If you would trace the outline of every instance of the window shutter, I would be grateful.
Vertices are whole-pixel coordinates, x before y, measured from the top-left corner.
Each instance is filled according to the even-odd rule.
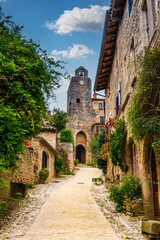
[[[118,114],[118,95],[116,98],[116,117]]]
[[[118,110],[121,104],[121,83],[119,81],[118,86]]]

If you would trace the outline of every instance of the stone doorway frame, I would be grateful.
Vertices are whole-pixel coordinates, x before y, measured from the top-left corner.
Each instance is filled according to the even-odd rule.
[[[77,156],[77,147],[81,145],[84,149],[85,151],[85,159],[83,163],[84,164],[86,164],[87,151],[86,153],[87,149],[87,136],[85,132],[81,130],[82,131],[79,131],[76,135],[76,158]]]

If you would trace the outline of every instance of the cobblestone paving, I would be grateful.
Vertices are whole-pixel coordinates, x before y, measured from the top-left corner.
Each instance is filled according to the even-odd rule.
[[[65,180],[61,178],[56,178],[54,181],[47,184],[41,184],[35,185],[33,189],[28,189],[28,194],[24,200],[20,203],[18,207],[9,214],[9,216],[3,217],[2,217],[0,221],[0,225],[2,226],[0,230],[0,240],[5,240],[9,239],[14,240],[19,239],[23,236],[24,236],[27,231],[34,221],[42,206],[53,191],[59,187],[65,182],[70,180],[73,176],[66,176]]]
[[[137,217],[133,217],[132,214],[128,213],[118,213],[115,211],[115,207],[113,202],[108,198],[109,194],[108,190],[103,186],[105,185],[96,186],[98,185],[93,184],[91,190],[91,192],[102,211],[107,219],[111,224],[111,225],[115,231],[117,236],[121,239],[140,240],[147,240],[146,236],[142,235],[141,230],[141,222],[144,217],[143,216]]]

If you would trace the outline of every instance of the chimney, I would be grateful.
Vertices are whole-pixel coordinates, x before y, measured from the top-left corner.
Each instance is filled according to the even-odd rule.
[[[97,94],[95,92],[93,95],[94,100],[95,99],[97,99]]]

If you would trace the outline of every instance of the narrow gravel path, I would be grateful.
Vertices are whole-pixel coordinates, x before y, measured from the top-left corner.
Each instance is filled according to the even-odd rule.
[[[119,240],[110,224],[103,215],[90,192],[90,190],[92,183],[92,177],[99,177],[100,173],[100,169],[90,168],[81,168],[76,177],[71,180],[60,187],[53,192],[42,207],[40,212],[37,216],[33,224],[28,231],[24,237],[19,238],[19,240],[82,240]]]

